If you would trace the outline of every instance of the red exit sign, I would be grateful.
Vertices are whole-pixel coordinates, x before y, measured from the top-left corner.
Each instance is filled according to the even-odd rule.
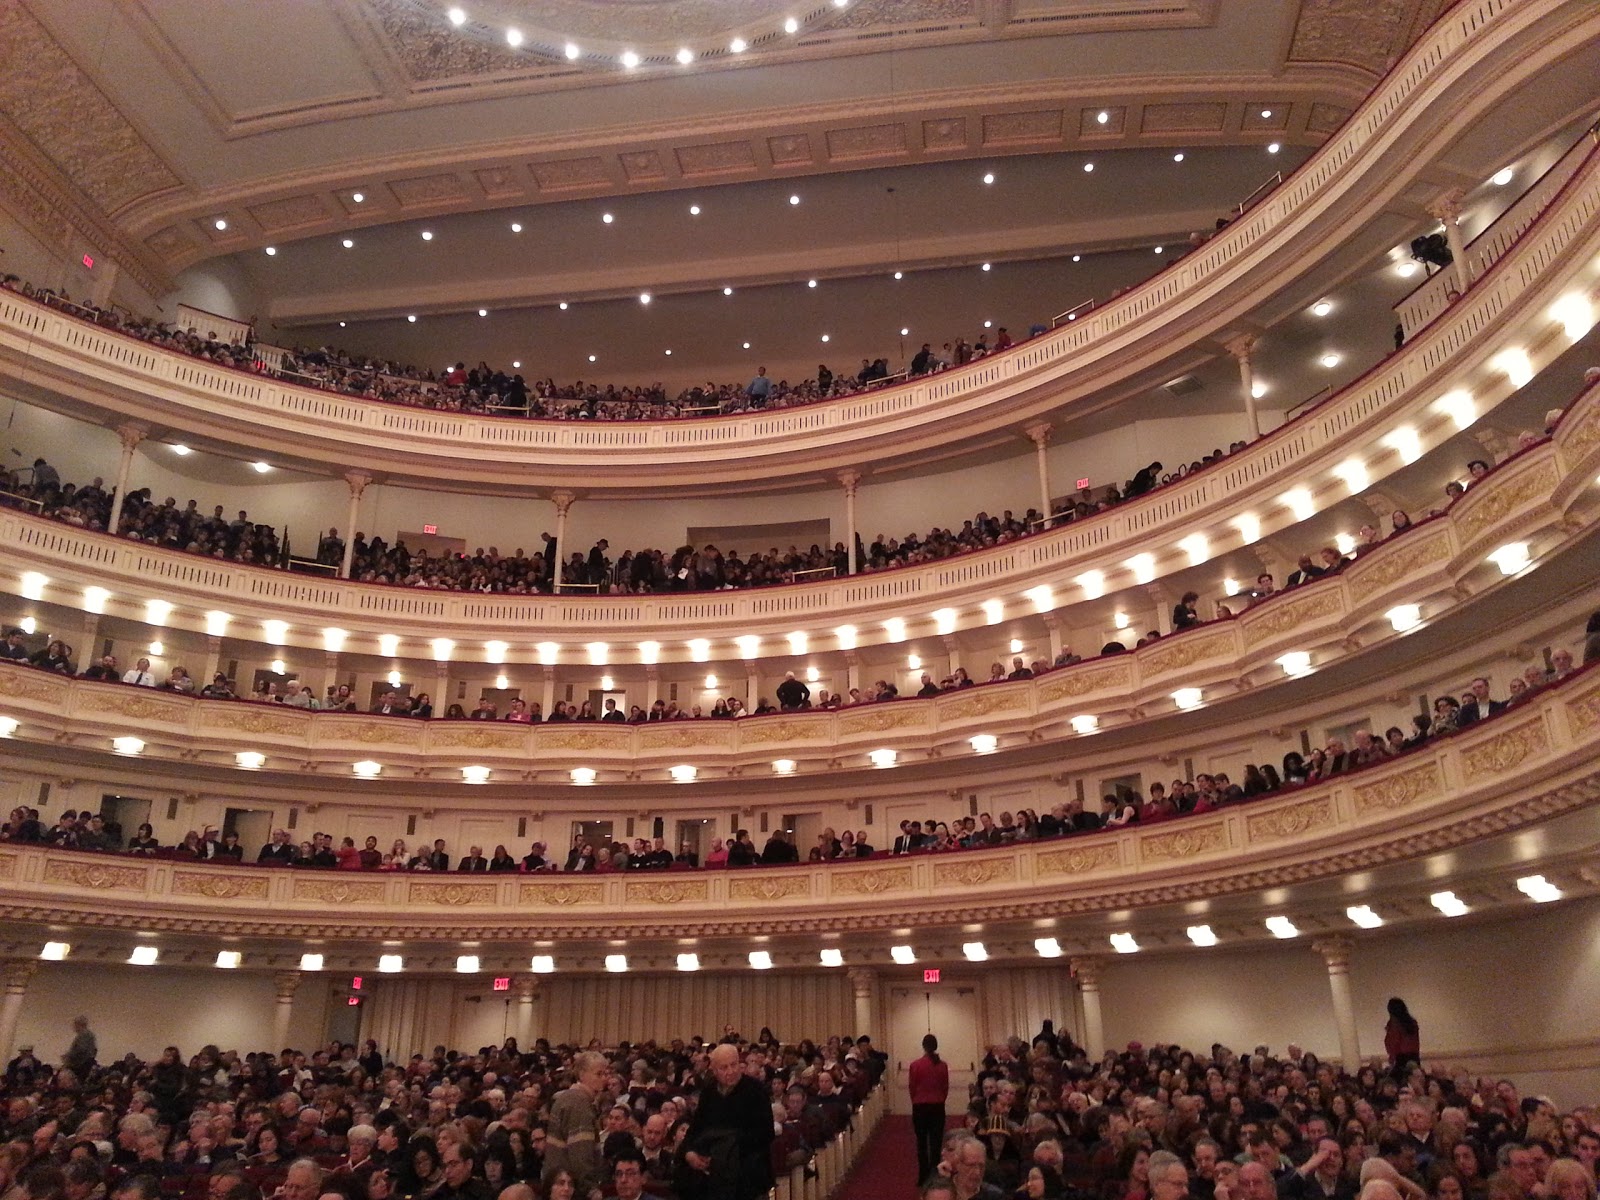
[[[433,524],[423,524],[423,533],[426,535],[437,535],[437,526]]]
[[[1077,479],[1076,483],[1077,489],[1084,489],[1090,487],[1090,478],[1086,477]]]
[[[363,985],[363,976],[352,976],[351,986],[352,990],[361,990]]]
[[[94,258],[88,254],[84,254],[81,261],[84,267],[92,270],[95,264]]]
[[[509,992],[511,981],[509,977],[496,977],[493,981],[493,991],[498,992]]]
[[[925,968],[923,974],[924,984],[937,984],[941,982],[941,968]]]

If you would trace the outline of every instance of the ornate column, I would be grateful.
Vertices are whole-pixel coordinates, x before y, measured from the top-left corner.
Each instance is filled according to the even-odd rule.
[[[519,1048],[525,1053],[534,1040],[536,1007],[539,991],[539,980],[535,977],[526,977],[518,980],[516,985],[518,1004],[514,1028]]]
[[[1458,223],[1464,194],[1463,189],[1451,189],[1426,206],[1429,215],[1442,222],[1452,258],[1457,292],[1463,295],[1472,282],[1471,272]]]
[[[646,702],[644,707],[649,711],[660,696],[660,680],[659,665],[649,664],[646,667]]]
[[[89,661],[97,660],[99,656],[97,643],[99,639],[100,614],[85,611],[83,615],[82,640],[77,656],[80,664],[85,664]]]
[[[1235,357],[1240,371],[1242,393],[1248,430],[1252,438],[1260,438],[1261,428],[1256,405],[1251,355],[1258,340],[1255,334],[1241,334],[1223,343],[1229,353]]]
[[[1083,1006],[1084,1018],[1085,1049],[1091,1062],[1096,1061],[1104,1054],[1106,1048],[1100,990],[1100,974],[1104,960],[1097,956],[1074,957],[1070,960],[1071,968],[1079,986]]]
[[[753,712],[759,700],[759,682],[755,660],[746,663],[746,684],[745,705],[747,711]]]
[[[1042,614],[1042,618],[1047,628],[1050,648],[1050,662],[1054,662],[1062,652],[1064,645],[1062,626],[1060,619],[1055,610]]]
[[[323,672],[320,682],[319,700],[325,698],[329,689],[337,685],[339,655],[334,652],[325,651]]]
[[[366,472],[351,471],[344,474],[350,493],[344,543],[344,551],[338,577],[346,579],[350,578],[354,552],[354,545],[358,528],[360,502],[365,489],[372,481],[372,476]],[[274,1047],[275,1050],[283,1047]]]
[[[566,555],[566,521],[571,506],[575,499],[574,493],[564,490],[553,490],[550,497],[556,508],[556,561],[553,565],[552,580],[552,594],[559,594],[561,587],[562,558]]]
[[[857,521],[856,506],[857,490],[861,477],[860,473],[852,468],[838,472],[837,477],[844,489],[846,504],[846,539],[849,567],[849,574],[853,575],[859,572],[860,568],[857,555]]]
[[[857,1036],[865,1033],[873,1037],[878,1033],[876,1022],[876,1006],[877,974],[874,969],[866,967],[854,967],[849,969],[848,976],[852,986],[854,1002],[855,1032]]]
[[[1360,1066],[1360,1051],[1349,976],[1349,967],[1354,944],[1352,938],[1342,935],[1332,935],[1314,940],[1311,947],[1323,957],[1327,968],[1334,1011],[1339,1033],[1341,1064],[1346,1071],[1353,1072]]]
[[[120,522],[120,511],[125,497],[133,453],[137,447],[148,435],[148,427],[132,422],[117,426],[117,433],[122,446],[111,501],[111,510],[106,531],[114,536],[117,532]]]
[[[274,1053],[286,1047],[288,1042],[294,997],[303,977],[301,971],[288,970],[275,973],[274,979],[276,994],[273,1022],[273,1033],[270,1045]]]
[[[861,685],[861,660],[859,651],[851,650],[845,652],[845,660],[847,665],[846,686],[846,692],[852,689],[858,689]]]
[[[1172,614],[1173,602],[1171,592],[1159,584],[1150,584],[1143,587],[1143,592],[1152,602],[1156,611],[1156,629],[1165,637],[1173,632],[1172,623]]]
[[[960,649],[957,639],[952,635],[942,635],[941,640],[946,652],[948,673],[952,674],[962,665],[960,659]]]
[[[1047,450],[1051,435],[1051,427],[1047,421],[1027,426],[1024,432],[1034,444],[1036,449],[1036,461],[1041,498],[1041,506],[1039,510],[1047,525],[1051,514],[1052,498]]]
[[[199,676],[197,682],[200,687],[210,686],[219,669],[222,641],[221,636],[207,635],[206,640],[207,653],[203,670]]]
[[[0,1053],[9,1061],[13,1053],[16,1029],[22,1005],[30,982],[38,967],[37,959],[8,959],[3,962],[4,988],[4,997],[0,1004]]]

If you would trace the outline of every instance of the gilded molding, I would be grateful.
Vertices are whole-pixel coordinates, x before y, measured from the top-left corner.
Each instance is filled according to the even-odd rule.
[[[841,713],[838,719],[838,728],[841,735],[866,732],[881,732],[920,724],[920,714],[897,706],[886,705],[861,711],[848,711]]]
[[[990,693],[978,692],[968,695],[956,694],[953,698],[939,700],[937,710],[941,718],[949,720],[986,716],[998,713],[1024,712],[1028,706],[1028,697],[1022,689],[998,689]]]
[[[125,891],[144,891],[148,885],[149,868],[124,865],[114,862],[68,860],[51,858],[46,860],[42,876],[42,883],[66,885],[94,890]]]
[[[1041,876],[1060,875],[1073,875],[1117,867],[1121,864],[1119,844],[1113,841],[1093,845],[1041,852],[1036,859],[1036,873]]]
[[[1142,835],[1138,842],[1141,860],[1160,861],[1183,859],[1226,849],[1228,844],[1227,828],[1223,822],[1212,822],[1190,828],[1176,829],[1155,834]]]
[[[703,720],[695,723],[673,724],[664,728],[647,725],[639,729],[639,740],[641,748],[693,748],[718,745],[732,741],[725,723],[720,722],[712,724]]]
[[[1146,650],[1140,664],[1142,677],[1152,678],[1164,673],[1177,670],[1227,655],[1234,647],[1234,633],[1232,627],[1223,627],[1207,633],[1186,635],[1168,642],[1164,640],[1153,650]]]
[[[767,744],[784,744],[817,740],[816,735],[823,728],[822,723],[814,720],[774,720],[770,718],[757,722],[737,725],[740,744],[748,746]]]
[[[60,706],[67,699],[71,683],[63,678],[35,670],[7,665],[0,668],[0,695],[26,700],[38,701],[48,706]]]
[[[185,723],[189,706],[183,701],[174,699],[167,700],[145,695],[138,691],[123,692],[95,689],[86,694],[81,701],[82,708],[88,712],[107,713],[142,721],[156,720],[174,723]]]
[[[542,882],[538,883],[523,883],[519,888],[519,903],[563,907],[577,905],[598,905],[604,901],[604,887],[599,883],[566,883]]]
[[[975,859],[964,861],[952,859],[936,861],[933,868],[933,881],[935,886],[957,886],[972,887],[990,883],[1011,882],[1017,878],[1017,860],[1013,857]]]
[[[1600,687],[1585,695],[1565,703],[1569,730],[1574,737],[1579,737],[1600,724]]]
[[[626,902],[665,905],[696,901],[706,902],[709,898],[709,881],[704,879],[627,881],[623,895]]]
[[[238,708],[206,706],[201,709],[200,723],[202,728],[224,730],[259,735],[297,736],[305,734],[310,717],[278,711],[264,704]]]
[[[453,907],[491,905],[496,902],[498,889],[497,884],[454,881],[448,883],[412,881],[407,888],[408,902]]]
[[[1344,608],[1343,599],[1337,588],[1329,587],[1303,597],[1262,610],[1254,617],[1248,611],[1239,619],[1246,648],[1277,637],[1292,630],[1301,624],[1328,617],[1342,615]]]
[[[414,743],[416,730],[414,725],[406,726],[397,719],[390,723],[378,722],[366,722],[356,725],[353,729],[341,730],[336,727],[331,731],[344,733],[348,739],[367,745],[410,745]]]
[[[1109,666],[1092,669],[1076,666],[1055,677],[1048,677],[1039,687],[1040,702],[1048,702],[1085,695],[1104,690],[1130,690],[1132,685],[1132,669],[1127,662],[1119,662]]]
[[[1559,481],[1559,473],[1554,463],[1547,460],[1518,478],[1487,490],[1478,503],[1465,506],[1457,521],[1457,529],[1463,546],[1470,544],[1482,533],[1517,509],[1537,499],[1547,501]]]
[[[1336,824],[1336,813],[1332,796],[1326,795],[1315,798],[1248,815],[1246,821],[1246,839],[1252,843],[1282,840]]]
[[[0,855],[0,879],[14,879],[17,873],[18,861],[18,855],[5,853]]]
[[[1362,601],[1428,566],[1448,561],[1453,554],[1448,530],[1436,529],[1414,545],[1402,544],[1391,549],[1390,553],[1372,558],[1365,563],[1360,560],[1348,571],[1351,597],[1356,602]]]
[[[1352,792],[1354,808],[1358,817],[1405,808],[1422,799],[1439,794],[1443,789],[1442,776],[1438,762],[1429,761],[1383,777],[1371,783],[1357,785]]]
[[[293,880],[292,899],[299,901],[310,901],[338,907],[353,904],[382,904],[387,898],[387,886],[382,880],[309,878],[296,875]]]
[[[874,895],[892,891],[907,890],[913,886],[913,872],[909,866],[867,870],[841,871],[830,879],[832,895]]]
[[[1591,409],[1578,419],[1569,432],[1565,429],[1558,431],[1558,442],[1564,456],[1571,460],[1579,460],[1587,456],[1590,450],[1600,444],[1600,414]]]
[[[759,876],[738,876],[729,880],[728,895],[730,900],[755,900],[770,901],[811,895],[811,879],[809,875],[783,874]]]
[[[541,732],[540,739],[541,744],[552,749],[578,751],[585,751],[614,748],[630,734],[630,730],[625,726],[622,731],[622,737],[610,736],[596,729],[574,730],[566,730],[555,733]]]
[[[171,891],[173,895],[202,896],[212,899],[241,899],[264,900],[268,897],[269,881],[265,876],[233,876],[214,871],[186,871],[178,870],[173,873]]]
[[[507,729],[446,725],[441,728],[430,727],[428,731],[430,744],[437,748],[452,747],[478,749],[518,750],[526,747],[527,735],[521,728]]]
[[[1537,719],[1496,735],[1486,743],[1466,750],[1463,754],[1463,767],[1466,780],[1472,782],[1487,776],[1503,775],[1530,757],[1549,750],[1549,742],[1542,719]]]

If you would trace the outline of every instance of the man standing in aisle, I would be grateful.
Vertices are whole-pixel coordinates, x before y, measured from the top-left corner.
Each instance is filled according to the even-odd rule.
[[[927,1179],[934,1171],[940,1159],[941,1143],[945,1133],[946,1105],[949,1088],[949,1070],[938,1054],[938,1042],[935,1034],[929,1033],[922,1040],[924,1055],[910,1064],[908,1076],[911,1111],[918,1162],[918,1184]]]
[[[597,1137],[598,1115],[597,1099],[605,1084],[607,1061],[601,1053],[586,1050],[575,1057],[573,1067],[577,1082],[555,1095],[547,1128],[543,1178],[547,1192],[552,1178],[561,1168],[571,1172],[576,1185],[576,1194],[596,1200],[602,1193],[604,1166]]]
[[[695,1111],[684,1138],[678,1192],[686,1200],[759,1200],[773,1187],[770,1147],[775,1135],[771,1107],[765,1086],[744,1074],[740,1053],[736,1044],[722,1042],[710,1054],[711,1081],[701,1091]]]
[[[72,1021],[74,1036],[68,1049],[63,1053],[62,1064],[72,1070],[79,1080],[85,1080],[95,1064],[97,1056],[97,1041],[94,1033],[90,1030],[88,1018],[80,1015]]]

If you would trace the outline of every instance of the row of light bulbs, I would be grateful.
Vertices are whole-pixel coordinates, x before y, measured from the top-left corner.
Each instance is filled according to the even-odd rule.
[[[1535,903],[1548,903],[1561,899],[1564,893],[1541,874],[1518,878],[1516,888]],[[1471,910],[1452,890],[1430,894],[1430,904],[1448,919],[1464,915]],[[1383,927],[1385,919],[1369,905],[1348,906],[1345,917],[1362,930]],[[1276,939],[1293,939],[1301,933],[1288,916],[1279,915],[1267,918],[1263,924]],[[1216,947],[1221,940],[1209,924],[1189,926],[1185,935],[1198,947]],[[1109,946],[1119,954],[1138,953],[1142,948],[1132,932],[1121,932],[1108,935]],[[134,947],[127,962],[133,965],[154,965],[159,961],[160,947],[143,943]],[[1034,950],[1042,959],[1062,958],[1066,952],[1056,937],[1041,937],[1034,940]],[[919,960],[914,946],[899,943],[889,948],[889,958],[895,965],[913,965]],[[65,961],[71,953],[71,943],[46,941],[38,957],[50,961]],[[991,958],[985,942],[973,941],[962,944],[963,959],[981,963]],[[404,971],[404,957],[399,954],[379,955],[376,969],[385,975]],[[819,951],[818,964],[828,969],[845,966],[843,951],[829,946]],[[214,966],[221,969],[236,969],[243,965],[242,951],[219,950]],[[751,969],[771,970],[776,964],[769,950],[750,951],[746,958]],[[554,955],[533,955],[529,967],[533,974],[551,974],[557,970]],[[461,955],[456,958],[455,971],[462,974],[476,974],[483,968],[479,955]],[[692,973],[701,969],[701,957],[692,951],[676,954],[676,970]],[[611,973],[626,973],[631,969],[627,954],[613,953],[604,957],[604,969]],[[325,956],[319,953],[304,953],[300,960],[300,971],[319,972],[325,968]]]

